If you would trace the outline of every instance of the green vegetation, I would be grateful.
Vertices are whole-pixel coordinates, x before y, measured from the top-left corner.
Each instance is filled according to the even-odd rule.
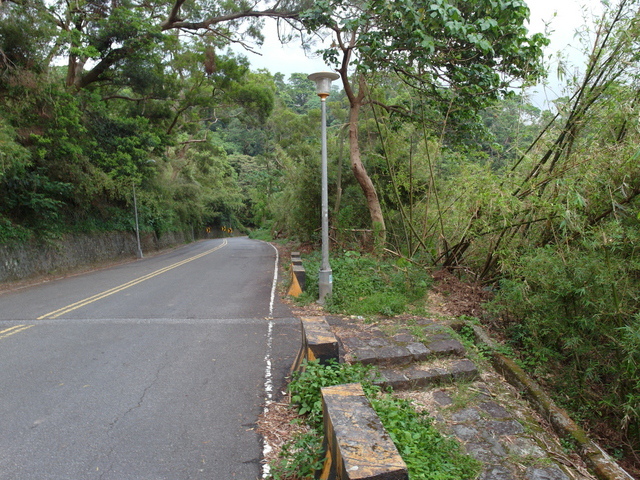
[[[476,478],[480,470],[480,463],[471,456],[464,454],[459,444],[454,440],[442,436],[432,424],[432,419],[424,412],[417,412],[409,401],[396,398],[389,394],[371,398],[371,403],[407,465],[409,475],[412,480],[460,480]]]
[[[305,416],[313,428],[313,432],[296,438],[284,449],[278,462],[272,466],[271,476],[275,480],[282,480],[290,478],[303,479],[313,478],[313,472],[322,464],[317,462],[322,434],[322,403],[320,389],[323,387],[355,382],[361,383],[366,394],[384,426],[405,462],[412,480],[460,480],[476,478],[479,468],[478,462],[462,453],[459,444],[442,436],[434,427],[428,414],[417,412],[408,401],[396,398],[392,395],[382,392],[370,382],[375,376],[375,370],[370,367],[359,364],[345,364],[331,363],[321,366],[318,361],[307,362],[305,372],[295,374],[289,387],[292,401],[297,407],[300,414]],[[310,452],[315,452],[315,458],[311,457]],[[303,448],[312,448],[305,452]]]
[[[439,267],[485,284],[497,294],[491,309],[524,364],[542,376],[594,430],[619,435],[610,441],[631,460],[640,447],[640,279],[639,243],[640,219],[639,11],[632,0],[604,1],[602,17],[579,33],[587,62],[578,74],[558,63],[569,93],[542,110],[531,104],[526,88],[544,75],[542,51],[547,39],[526,29],[529,11],[524,0],[430,1],[267,1],[264,11],[243,2],[122,2],[10,0],[0,3],[0,242],[5,245],[35,241],[54,242],[67,233],[133,230],[133,193],[135,188],[141,231],[159,236],[172,231],[204,232],[230,227],[235,233],[259,229],[259,238],[287,238],[315,248],[319,241],[320,209],[319,180],[320,149],[319,100],[304,72],[290,75],[250,69],[247,59],[229,49],[231,43],[259,45],[264,16],[290,23],[298,38],[327,33],[333,40],[323,57],[343,74],[328,100],[329,201],[335,293],[328,306],[330,311],[369,316],[398,314],[420,300],[429,284],[428,270]],[[314,296],[317,257],[309,257],[309,300]]]
[[[384,259],[354,251],[347,251],[341,254],[336,252],[331,258],[333,275],[334,293],[328,300],[325,308],[332,313],[343,313],[355,315],[370,316],[378,315],[391,316],[403,313],[418,301],[423,299],[432,281],[429,271],[424,267],[401,258],[395,259]],[[307,277],[307,289],[304,296],[300,298],[301,302],[314,301],[318,295],[318,284],[317,279],[320,263],[320,256],[316,252],[304,260]]]
[[[313,431],[308,433],[296,435],[293,439],[283,445],[279,458],[270,465],[270,472],[267,478],[271,480],[310,480],[314,478],[316,472],[322,468],[324,461],[322,445],[322,436],[318,431]]]
[[[511,344],[524,355],[523,361],[528,368],[547,378],[547,382],[562,394],[556,398],[583,420],[620,418],[620,426],[634,438],[640,438],[640,368],[639,346],[640,318],[638,311],[637,282],[634,278],[640,269],[636,254],[624,251],[634,243],[628,240],[638,235],[635,227],[620,244],[616,239],[598,238],[580,241],[570,247],[559,245],[534,249],[521,257],[514,269],[523,280],[504,279],[500,293],[493,305],[497,315],[502,315]]]
[[[289,390],[291,394],[291,403],[296,405],[300,415],[306,415],[308,423],[315,429],[322,429],[322,409],[321,388],[349,383],[361,383],[367,397],[375,396],[381,390],[372,383],[376,375],[375,367],[354,363],[355,364],[330,362],[326,365],[321,365],[318,360],[305,363],[305,372],[295,372],[289,386]]]

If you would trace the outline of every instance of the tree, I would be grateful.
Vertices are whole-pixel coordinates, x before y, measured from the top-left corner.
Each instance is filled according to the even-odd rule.
[[[288,82],[285,82],[283,74],[276,74],[274,78],[278,87],[278,95],[287,107],[291,109],[298,114],[305,114],[312,108],[320,108],[320,102],[318,97],[315,92],[315,86],[313,82],[307,78],[307,74],[299,73],[292,73],[289,78]]]
[[[358,137],[358,120],[360,111],[370,100],[367,82],[375,71],[393,73],[421,93],[425,107],[440,112],[447,121],[467,117],[506,93],[509,85],[515,80],[534,80],[542,74],[542,47],[548,42],[540,33],[529,37],[524,23],[530,12],[524,0],[481,0],[473,2],[393,0],[376,0],[348,3],[341,0],[324,0],[315,3],[314,7],[303,13],[302,18],[309,32],[324,28],[331,32],[335,42],[323,52],[325,59],[336,67],[341,76],[350,107],[349,124],[350,151],[352,170],[366,198],[373,227],[378,233],[378,242],[384,242],[385,234],[384,218],[376,189],[362,161]],[[353,65],[356,73],[351,75]]]
[[[46,68],[48,60],[49,44],[53,32],[50,24],[44,23],[38,18],[39,10],[43,5],[35,1],[34,4],[22,3],[0,5],[0,78],[6,81],[6,75],[8,71],[19,69],[23,70],[30,69],[38,72]]]
[[[251,129],[268,117],[275,103],[273,80],[250,74],[248,63],[243,57],[220,51],[231,41],[260,40],[260,18],[272,14],[288,18],[291,5],[281,2],[258,12],[245,3],[200,2],[196,4],[134,1],[111,2],[91,1],[47,3],[37,0],[12,1],[0,2],[0,136],[9,140],[0,146],[0,231],[0,236],[20,235],[20,226],[39,234],[87,228],[126,229],[132,182],[140,187],[138,192],[157,232],[182,228],[184,223],[206,222],[224,212],[227,217],[240,210],[235,176],[226,161],[223,142],[213,126],[235,122],[239,129]],[[69,57],[67,68],[52,65],[52,58]]]
[[[542,111],[528,102],[526,97],[518,95],[500,101],[481,112],[482,120],[487,131],[490,135],[486,140],[481,141],[476,137],[467,138],[465,143],[471,147],[476,146],[491,159],[493,168],[499,169],[511,164],[517,158],[532,144],[542,128]]]
[[[589,206],[590,217],[582,228],[586,231],[619,214],[619,207],[631,204],[640,197],[640,178],[634,169],[629,170],[627,165],[638,160],[637,143],[628,144],[628,129],[636,120],[638,69],[637,65],[638,35],[638,15],[637,2],[621,0],[615,6],[610,4],[597,24],[595,34],[583,78],[576,81],[575,92],[571,97],[556,100],[557,113],[528,148],[510,166],[512,179],[502,182],[513,187],[508,195],[509,201],[523,204],[520,208],[514,208],[511,219],[505,219],[502,226],[487,230],[497,234],[486,254],[485,264],[480,274],[481,278],[494,275],[500,259],[499,249],[504,249],[509,241],[530,242],[538,247],[557,243],[562,245],[582,238],[573,226],[576,221],[567,205],[578,205],[578,211]],[[475,215],[469,222],[469,227],[459,240],[452,244],[444,256],[443,265],[450,266],[459,263],[466,249],[473,243],[479,224],[487,222],[485,209],[484,215]],[[605,162],[594,154],[600,146],[591,145],[600,142],[613,152]],[[593,177],[598,178],[598,195],[588,201],[586,192],[593,187],[585,187]],[[578,171],[583,171],[577,177],[578,186],[567,180]],[[542,204],[552,205],[547,212],[541,208]],[[545,226],[541,229],[530,228],[535,223]],[[614,111],[616,117],[610,121],[605,120]],[[604,124],[607,135],[604,139],[601,135]],[[568,191],[566,185],[573,185]]]
[[[133,0],[124,0],[117,2],[105,2],[98,0],[88,0],[71,3],[59,0],[49,6],[39,0],[27,0],[23,2],[8,0],[17,4],[28,5],[37,10],[43,20],[56,28],[58,33],[53,45],[50,57],[63,54],[68,56],[66,86],[81,90],[95,83],[113,82],[116,77],[124,78],[133,73],[144,73],[144,68],[153,66],[148,60],[163,53],[170,41],[184,41],[188,43],[195,37],[215,39],[217,48],[232,42],[248,46],[245,42],[248,38],[261,42],[261,18],[268,17],[288,20],[296,17],[301,6],[289,0],[266,2],[265,9],[259,10],[248,1],[232,2],[209,0],[190,2],[183,0],[152,2]]]

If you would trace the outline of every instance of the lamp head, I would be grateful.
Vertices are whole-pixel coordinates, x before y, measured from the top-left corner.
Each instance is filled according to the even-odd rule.
[[[308,76],[308,79],[314,81],[316,84],[316,91],[317,95],[324,99],[330,94],[331,84],[332,81],[340,78],[340,75],[334,72],[316,72]]]

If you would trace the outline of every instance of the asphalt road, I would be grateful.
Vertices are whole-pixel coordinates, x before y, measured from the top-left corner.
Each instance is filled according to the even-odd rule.
[[[0,479],[171,479],[253,480],[262,477],[262,443],[254,425],[268,397],[282,389],[282,382],[299,346],[298,323],[274,293],[275,249],[269,244],[240,237],[199,242],[169,253],[0,295]]]

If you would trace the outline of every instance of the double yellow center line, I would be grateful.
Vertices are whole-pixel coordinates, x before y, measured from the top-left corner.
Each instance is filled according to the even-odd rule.
[[[72,311],[114,294],[169,271],[173,269],[203,257],[220,249],[227,245],[227,241],[225,238],[222,243],[214,248],[194,256],[155,271],[126,283],[71,304],[57,310],[48,313],[37,318],[37,320],[50,319],[54,319]],[[0,330],[0,340],[33,327],[35,325],[17,325],[4,330]]]
[[[23,331],[28,329],[34,326],[35,325],[16,325],[16,326],[8,328],[4,330],[0,330],[0,339],[3,339],[7,337]]]
[[[207,251],[155,271],[126,283],[105,291],[79,301],[43,315],[37,318],[37,320],[50,319],[55,319],[65,314],[87,305],[99,300],[120,292],[131,287],[183,265],[203,257],[220,249],[227,245],[227,241],[225,238],[222,243],[216,247]]]

